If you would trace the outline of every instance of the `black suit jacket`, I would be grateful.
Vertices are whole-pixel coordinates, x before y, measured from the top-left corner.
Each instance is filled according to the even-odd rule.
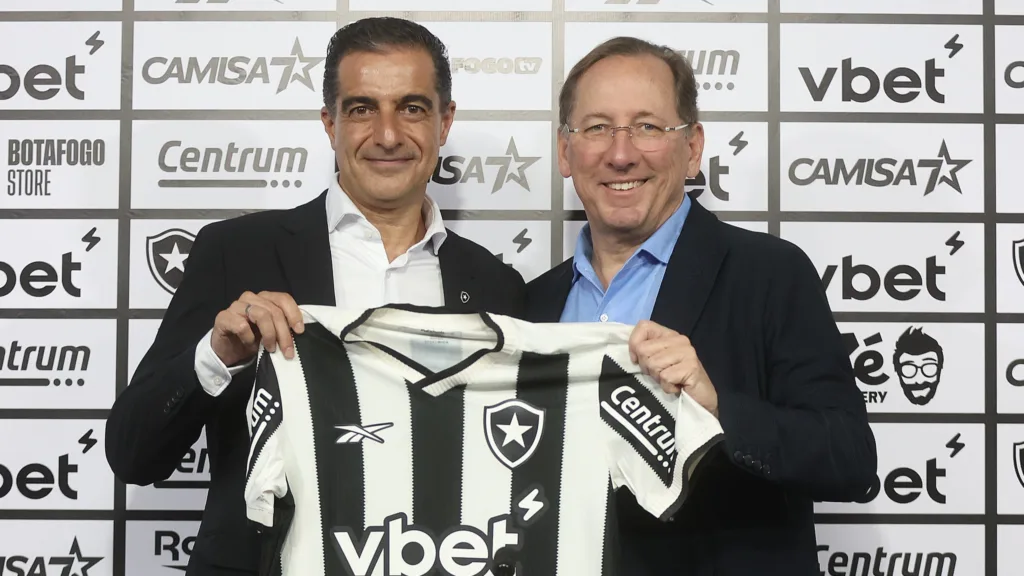
[[[717,391],[724,439],[701,464],[692,493],[671,522],[660,522],[639,508],[629,493],[621,490],[617,497],[625,576],[818,576],[812,500],[850,501],[866,493],[876,475],[876,449],[863,398],[856,386],[849,359],[816,270],[803,251],[788,241],[725,224],[695,201],[671,256],[650,319],[688,336]],[[570,289],[573,271],[570,259],[529,283],[529,321],[558,322]]]
[[[246,290],[289,292],[298,304],[335,305],[335,295],[325,207],[326,192],[313,201],[290,210],[270,210],[215,223],[202,228],[194,241],[184,276],[165,313],[153,344],[141,361],[127,389],[116,398],[106,424],[106,456],[113,471],[122,482],[145,485],[168,478],[205,427],[209,454],[211,481],[201,527],[190,560],[187,576],[216,576],[255,573],[260,554],[257,536],[246,520],[242,495],[249,438],[244,413],[254,377],[254,365],[239,373],[220,396],[213,398],[201,388],[193,366],[198,340],[213,327],[215,316]],[[445,306],[456,312],[485,311],[517,317],[525,314],[525,284],[521,275],[480,246],[450,231],[439,251]]]

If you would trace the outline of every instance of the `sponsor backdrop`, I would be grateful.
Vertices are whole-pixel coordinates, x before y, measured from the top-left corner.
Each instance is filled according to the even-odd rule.
[[[424,23],[450,46],[458,116],[429,188],[454,228],[484,245],[531,279],[569,255],[584,216],[571,183],[558,176],[554,160],[557,91],[569,67],[598,42],[617,34],[641,36],[682,50],[697,70],[707,142],[702,171],[687,187],[694,198],[736,225],[780,236],[801,245],[815,262],[843,333],[879,443],[878,479],[860,503],[818,504],[820,573],[831,575],[1019,575],[1024,509],[1024,197],[1018,174],[1024,139],[1024,2],[1017,0],[198,0],[0,0],[0,407],[0,574],[151,576],[179,574],[188,560],[204,501],[210,461],[202,438],[170,477],[149,487],[125,486],[114,480],[103,455],[104,417],[147,348],[184,270],[194,234],[207,223],[256,210],[293,207],[323,191],[333,170],[333,157],[318,117],[326,40],[343,23],[372,14],[402,15]]]

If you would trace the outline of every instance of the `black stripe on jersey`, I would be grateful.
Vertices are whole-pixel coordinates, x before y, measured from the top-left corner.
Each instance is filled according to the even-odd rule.
[[[620,549],[621,543],[618,536],[619,525],[616,504],[615,491],[610,477],[607,486],[605,507],[606,511],[605,516],[604,534],[601,576],[617,576],[620,559]]]
[[[328,575],[352,573],[344,565],[333,531],[350,533],[359,551],[364,537],[364,466],[361,442],[336,443],[343,432],[336,430],[335,425],[362,425],[354,372],[342,342],[320,324],[308,324],[304,332],[295,336],[295,346],[301,361],[310,401],[310,410],[313,426],[315,458],[319,492],[321,521],[324,533],[325,570]]]
[[[413,386],[408,385],[412,425],[413,517],[410,521],[439,540],[446,531],[461,524],[462,480],[464,412],[464,388],[460,386],[451,389],[436,397]]]
[[[282,421],[283,413],[279,383],[273,365],[270,353],[265,350],[261,350],[255,377],[253,403],[249,416],[253,440],[246,475],[248,481],[255,465],[264,449],[269,438],[278,431]]]
[[[521,544],[523,552],[519,559],[520,573],[530,575],[553,575],[556,569],[559,515],[559,489],[561,485],[568,378],[569,354],[547,355],[525,352],[520,360],[517,381],[517,399],[544,412],[542,432],[532,455],[512,470],[511,512],[520,525],[526,526]],[[537,515],[535,503],[544,504],[541,513]],[[532,438],[536,438],[535,432],[528,431]]]

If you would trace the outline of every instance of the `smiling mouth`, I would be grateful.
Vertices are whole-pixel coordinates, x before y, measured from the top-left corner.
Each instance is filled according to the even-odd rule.
[[[646,183],[649,179],[639,179],[625,182],[608,182],[603,184],[604,186],[616,191],[629,191],[639,187]]]

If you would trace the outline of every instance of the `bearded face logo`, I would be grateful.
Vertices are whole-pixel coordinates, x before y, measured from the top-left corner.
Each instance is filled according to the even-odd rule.
[[[933,399],[939,386],[944,359],[942,348],[938,342],[919,328],[908,328],[897,340],[893,357],[893,364],[902,389],[907,399],[914,405],[926,405]]]

